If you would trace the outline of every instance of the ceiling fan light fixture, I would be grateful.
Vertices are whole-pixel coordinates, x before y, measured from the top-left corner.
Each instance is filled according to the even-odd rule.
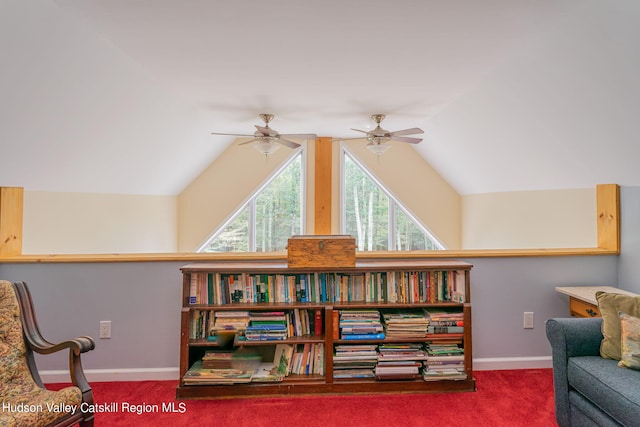
[[[279,149],[280,147],[279,145],[269,141],[258,141],[252,145],[258,151],[266,156],[273,153]]]
[[[380,155],[387,151],[390,147],[390,145],[385,143],[371,143],[366,145],[367,148],[372,152],[377,155]]]

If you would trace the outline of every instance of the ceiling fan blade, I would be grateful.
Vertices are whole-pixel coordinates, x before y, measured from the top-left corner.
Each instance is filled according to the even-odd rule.
[[[243,134],[225,133],[221,133],[211,132],[212,135],[217,135],[232,136],[249,137],[253,137],[256,135],[250,134]]]
[[[295,142],[280,138],[279,138],[275,141],[281,144],[294,149],[300,147],[300,144],[299,144]]]
[[[254,138],[249,140],[238,144],[240,147],[240,145],[244,145],[254,142],[258,140],[257,138]]]
[[[316,139],[319,137],[315,134],[280,134],[280,137],[290,138],[299,139]]]
[[[415,144],[420,143],[422,140],[422,138],[403,137],[391,136],[391,139],[394,141],[410,143]]]
[[[422,129],[418,128],[409,128],[411,129],[406,129],[393,132],[390,133],[391,136],[409,135],[418,134],[423,134],[424,132]]]
[[[277,137],[278,136],[278,132],[270,128],[265,127],[257,125],[254,126],[258,129],[259,133],[260,132],[265,136]]]
[[[370,134],[368,133],[370,132],[362,130],[358,129],[351,128],[351,130],[361,132],[366,134]]]

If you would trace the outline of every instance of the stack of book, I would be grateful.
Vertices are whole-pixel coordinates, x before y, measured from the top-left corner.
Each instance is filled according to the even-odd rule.
[[[443,337],[447,336],[452,337],[461,337],[464,331],[464,314],[458,309],[436,308],[429,308],[425,309],[425,313],[429,321],[429,325],[427,331],[427,335],[436,335],[439,337]]]
[[[266,311],[262,312],[249,312],[249,324],[245,330],[245,337],[247,341],[262,341],[283,340],[288,337],[287,319],[283,311]]]
[[[213,350],[207,350],[202,358],[202,367],[206,369],[228,369],[232,368],[232,359],[235,351]]]
[[[400,343],[398,344],[381,344],[378,348],[378,362],[375,371],[376,378],[380,380],[414,379],[420,377],[420,369],[427,358],[427,354],[424,349],[422,344],[416,343]]]
[[[336,345],[333,360],[334,378],[374,378],[374,369],[377,363],[378,356],[377,353],[377,345],[373,344],[364,344],[362,345]]]
[[[413,311],[404,310],[402,311],[389,311],[383,313],[384,329],[387,338],[423,338],[426,336],[429,325],[429,321],[425,313]]]
[[[456,344],[441,344],[431,343],[426,345],[427,359],[424,363],[423,375],[424,381],[449,380],[455,380],[466,379],[466,374],[464,364],[464,349]]]
[[[229,331],[233,330],[238,331],[244,331],[249,324],[250,319],[248,311],[215,311],[215,320],[213,330],[213,334],[214,336],[216,331]]]
[[[358,310],[340,310],[339,326],[342,339],[353,340],[360,340],[381,339],[385,338],[384,330],[382,325],[379,311],[374,309],[362,309]]]

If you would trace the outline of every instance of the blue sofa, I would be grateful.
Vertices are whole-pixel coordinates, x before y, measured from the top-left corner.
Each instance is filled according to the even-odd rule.
[[[546,334],[552,350],[556,420],[560,427],[575,426],[640,426],[640,371],[618,367],[617,360],[600,358],[600,344],[603,338],[601,330],[602,318],[556,318],[546,321]]]

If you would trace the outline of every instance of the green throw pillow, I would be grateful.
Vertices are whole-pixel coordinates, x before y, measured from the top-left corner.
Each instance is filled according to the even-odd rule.
[[[617,366],[640,370],[640,318],[620,312],[621,330],[621,359]]]
[[[602,328],[603,339],[600,348],[600,353],[601,357],[610,359],[621,360],[621,323],[619,313],[622,312],[631,316],[640,317],[640,297],[637,297],[613,293],[608,293],[600,291],[596,293],[596,298],[601,315],[603,319]]]

